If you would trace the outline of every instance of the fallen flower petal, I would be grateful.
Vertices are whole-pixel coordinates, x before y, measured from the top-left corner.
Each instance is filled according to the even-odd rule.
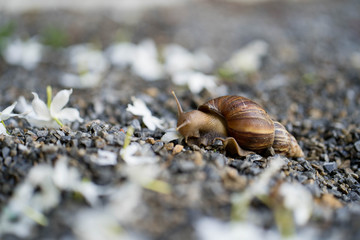
[[[32,107],[34,111],[38,118],[38,119],[47,121],[51,119],[50,111],[49,110],[45,102],[43,101],[39,98],[37,93],[32,92],[34,98],[32,102]]]
[[[78,110],[74,108],[64,108],[57,114],[56,115],[59,119],[71,121],[76,121],[83,122],[83,119],[81,118]]]
[[[69,98],[72,93],[72,89],[68,90],[62,90],[57,93],[53,99],[51,103],[50,109],[50,113],[52,116],[56,116],[64,107],[68,102],[69,100]]]
[[[160,119],[156,117],[152,116],[152,114],[143,101],[134,97],[132,97],[133,105],[129,104],[126,110],[130,112],[134,115],[143,117],[143,121],[146,126],[151,130],[153,131],[154,130],[157,128],[163,129],[162,123],[164,122]]]

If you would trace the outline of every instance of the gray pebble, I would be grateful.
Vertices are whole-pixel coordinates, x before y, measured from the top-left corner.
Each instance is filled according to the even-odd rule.
[[[41,130],[37,131],[37,136],[40,137],[46,137],[48,135],[49,131],[47,130]]]
[[[360,151],[360,140],[354,143],[355,148],[359,153]]]
[[[3,158],[4,158],[8,157],[10,152],[10,148],[6,147],[5,147],[3,148],[2,149],[2,154]]]
[[[333,172],[336,168],[337,170],[337,166],[336,162],[326,162],[328,163],[324,163],[323,167],[325,171],[327,171],[329,173]]]
[[[56,130],[57,133],[60,137],[64,137],[65,135],[65,133],[64,132],[60,130]]]
[[[137,119],[135,119],[131,121],[131,126],[134,127],[135,130],[140,130],[141,129],[141,125],[139,120]]]
[[[163,148],[164,144],[163,142],[155,142],[153,146],[152,144],[152,147],[151,147],[153,151],[157,153]]]
[[[182,172],[188,172],[192,171],[196,169],[196,166],[194,162],[190,161],[187,161],[183,160],[178,162],[178,169]]]

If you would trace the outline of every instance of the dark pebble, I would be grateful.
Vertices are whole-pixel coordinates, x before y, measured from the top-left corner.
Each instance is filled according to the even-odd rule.
[[[360,201],[360,196],[357,192],[353,191],[351,191],[348,195],[351,201]]]
[[[328,163],[324,163],[323,167],[325,171],[329,172],[327,173],[332,173],[336,168],[337,170],[337,166],[336,162],[326,162]]]
[[[355,150],[356,149],[359,153],[360,151],[360,140],[354,143]]]
[[[235,160],[231,160],[229,164],[230,166],[236,168],[234,169],[240,170],[243,163],[243,162],[242,160],[238,160],[234,159]]]

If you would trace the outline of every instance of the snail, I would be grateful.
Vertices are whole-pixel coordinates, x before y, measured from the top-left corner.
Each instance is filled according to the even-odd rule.
[[[184,137],[185,143],[208,146],[214,144],[215,140],[220,140],[223,144],[224,149],[231,154],[236,154],[240,156],[245,156],[254,152],[261,154],[269,150],[273,149],[275,153],[281,154],[290,157],[304,157],[304,153],[293,136],[289,133],[281,123],[272,120],[263,108],[258,104],[247,98],[239,96],[224,96],[213,99],[199,106],[198,109],[188,112],[184,112],[173,90],[172,92],[177,105],[178,114],[177,131]]]

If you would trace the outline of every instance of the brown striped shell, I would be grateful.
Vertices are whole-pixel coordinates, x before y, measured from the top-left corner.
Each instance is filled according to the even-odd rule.
[[[298,144],[294,136],[289,133],[285,128],[283,125],[278,122],[274,121],[275,129],[275,138],[273,143],[273,147],[276,153],[282,154],[291,157],[303,157],[304,155],[303,151],[302,150]]]
[[[303,157],[304,155],[295,138],[278,122],[274,122],[261,106],[249,99],[239,96],[224,96],[210,100],[202,105],[196,110],[184,113],[174,92],[172,92],[177,104],[178,110],[178,115],[177,130],[185,137],[185,142],[200,145],[211,145],[214,141],[218,139],[222,141],[226,150],[232,153],[241,156],[245,156],[253,152],[261,153],[272,147],[276,153],[282,154],[291,157]]]
[[[235,139],[242,148],[254,151],[259,151],[267,149],[271,147],[274,140],[274,135],[275,131],[273,122],[266,112],[256,103],[244,97],[238,96],[225,96],[213,99],[199,106],[198,110],[203,112],[214,113],[224,118],[227,125],[228,135],[235,138]]]

